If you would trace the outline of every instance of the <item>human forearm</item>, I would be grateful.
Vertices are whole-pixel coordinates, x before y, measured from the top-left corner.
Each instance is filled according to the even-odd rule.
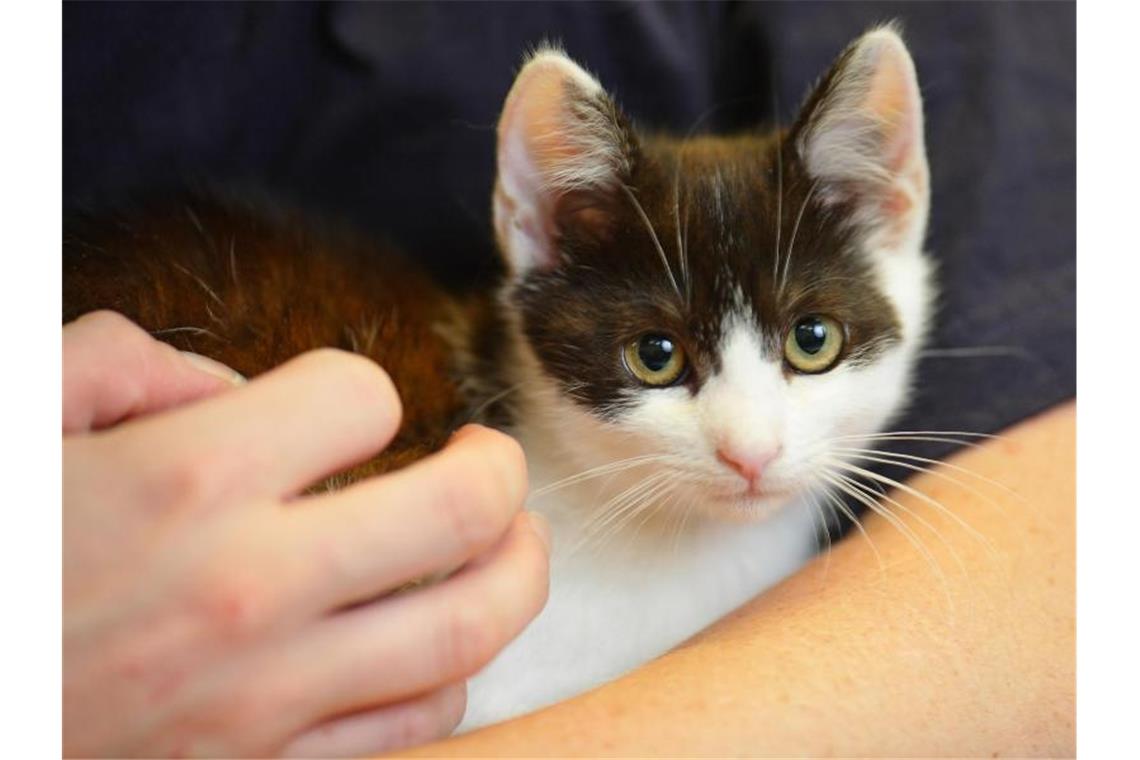
[[[918,497],[896,491],[889,495],[935,528],[941,539],[914,518],[906,521],[931,555],[926,558],[905,535],[877,515],[864,520],[870,543],[857,533],[808,568],[680,649],[596,691],[528,717],[423,749],[426,754],[692,755],[765,754],[828,755],[1068,755],[1074,753],[1074,408],[1071,404],[1013,428],[1004,437],[948,459],[948,464],[1003,483],[1022,497],[1018,499],[957,469],[916,476],[906,484],[943,504],[985,540]],[[968,484],[991,501],[949,481],[948,476]]]

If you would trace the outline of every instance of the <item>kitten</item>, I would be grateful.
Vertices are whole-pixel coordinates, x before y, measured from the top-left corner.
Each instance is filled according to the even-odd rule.
[[[437,448],[463,420],[489,418],[523,442],[531,472],[530,508],[548,515],[554,536],[550,600],[536,621],[471,683],[464,730],[531,710],[594,686],[666,651],[797,568],[814,552],[830,460],[843,459],[840,440],[877,432],[903,406],[933,297],[931,266],[922,249],[930,199],[921,103],[913,62],[893,27],[873,29],[847,49],[809,95],[794,125],[782,131],[680,140],[638,133],[593,77],[556,49],[541,49],[524,64],[507,98],[498,129],[498,173],[493,196],[494,231],[508,271],[500,295],[450,295],[372,244],[333,241],[293,222],[207,202],[70,228],[65,242],[65,317],[97,307],[116,307],[165,339],[255,374],[308,347],[336,344],[371,355],[392,373],[409,412],[395,447],[341,480],[391,469]]]
[[[874,29],[846,50],[813,91],[790,131],[680,140],[638,134],[594,79],[558,51],[541,50],[522,69],[507,99],[498,130],[498,176],[493,201],[496,236],[511,269],[505,300],[518,386],[515,432],[525,447],[536,487],[529,506],[548,514],[556,537],[550,601],[541,616],[470,685],[467,728],[587,689],[671,648],[799,566],[815,550],[812,493],[827,488],[824,464],[833,440],[878,431],[904,402],[915,357],[926,330],[931,293],[930,266],[922,251],[929,199],[920,96],[912,61],[895,30]]]

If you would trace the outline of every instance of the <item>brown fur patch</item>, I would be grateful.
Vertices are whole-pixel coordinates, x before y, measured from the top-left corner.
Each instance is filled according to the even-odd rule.
[[[469,420],[481,401],[475,394],[490,391],[464,381],[474,368],[460,365],[472,354],[456,342],[471,338],[473,318],[480,333],[490,332],[489,297],[461,298],[445,292],[393,251],[303,218],[295,213],[221,201],[190,193],[175,199],[112,214],[72,216],[65,225],[63,260],[63,318],[65,322],[97,308],[117,310],[172,346],[220,360],[250,378],[310,349],[331,346],[364,355],[381,365],[391,376],[404,404],[403,423],[393,443],[381,454],[326,484],[340,484],[403,466],[441,447],[454,429]]]

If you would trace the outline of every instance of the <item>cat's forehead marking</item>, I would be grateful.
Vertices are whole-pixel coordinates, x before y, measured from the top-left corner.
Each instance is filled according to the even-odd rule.
[[[746,377],[762,365],[779,361],[773,357],[761,331],[751,314],[742,309],[731,314],[724,320],[721,339],[718,348],[721,360],[717,375],[730,375],[737,378]]]
[[[743,311],[759,329],[768,352],[781,353],[784,333],[797,318],[812,313],[825,313],[850,325],[855,361],[868,361],[897,338],[899,327],[890,289],[886,289],[863,245],[849,209],[828,202],[812,191],[814,183],[795,154],[773,134],[701,139],[684,145],[665,142],[654,144],[652,164],[671,166],[674,159],[684,167],[677,193],[683,205],[694,291],[701,293],[695,317],[707,324],[702,333],[715,339],[723,335],[728,314]],[[650,185],[657,182],[650,167],[643,180]],[[659,213],[654,222],[666,226],[671,222]],[[776,158],[779,150],[787,151],[779,167]]]

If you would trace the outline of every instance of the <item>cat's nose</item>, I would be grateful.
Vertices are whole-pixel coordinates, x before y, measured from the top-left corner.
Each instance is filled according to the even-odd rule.
[[[780,446],[770,448],[750,449],[743,449],[728,445],[721,445],[717,450],[717,458],[726,465],[739,474],[751,484],[755,484],[761,477],[765,469],[779,454],[781,450]]]

